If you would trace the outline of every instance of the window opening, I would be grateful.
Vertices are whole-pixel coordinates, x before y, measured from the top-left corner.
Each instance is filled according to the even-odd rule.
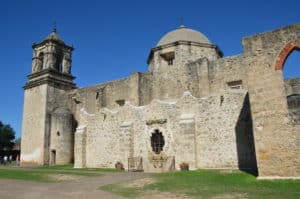
[[[164,138],[161,131],[160,133],[159,130],[156,129],[152,134],[151,139],[151,145],[153,152],[156,152],[154,153],[159,154],[162,150],[163,152],[163,147],[165,143]]]
[[[234,90],[242,89],[242,80],[238,80],[236,81],[232,81],[227,83],[227,84],[229,88],[229,89]]]
[[[160,55],[168,64],[169,65],[173,65],[173,62],[175,58],[175,54],[172,50],[172,52],[169,52],[161,54]]]
[[[120,106],[124,106],[125,104],[125,100],[123,99],[119,100],[114,101]]]

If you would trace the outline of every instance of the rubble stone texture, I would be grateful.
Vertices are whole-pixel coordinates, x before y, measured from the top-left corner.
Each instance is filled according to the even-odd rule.
[[[75,168],[88,167],[114,167],[117,162],[123,163],[125,169],[133,170],[137,168],[146,172],[161,172],[179,169],[180,163],[187,163],[190,169],[238,169],[255,173],[261,178],[300,178],[300,78],[284,80],[282,73],[285,61],[292,51],[300,49],[300,24],[283,27],[276,30],[247,37],[242,40],[244,52],[236,56],[224,57],[220,49],[201,33],[183,26],[166,34],[150,52],[148,59],[149,71],[145,73],[134,73],[126,78],[83,88],[76,88],[71,71],[73,46],[67,46],[54,30],[43,42],[33,45],[33,56],[32,73],[24,87],[25,91],[23,119],[21,164],[26,165],[62,164],[74,162]],[[162,132],[156,147],[162,147],[162,152],[155,152],[151,138],[154,132]]]

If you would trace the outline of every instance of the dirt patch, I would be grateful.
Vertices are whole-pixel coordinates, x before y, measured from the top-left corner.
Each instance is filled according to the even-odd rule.
[[[185,195],[177,193],[163,192],[147,192],[142,196],[137,198],[140,199],[154,199],[152,198],[159,199],[191,199]]]
[[[147,185],[152,184],[156,182],[155,179],[151,178],[143,178],[141,179],[135,180],[128,183],[123,183],[122,186],[128,188],[142,188]]]
[[[247,195],[245,194],[240,194],[235,193],[231,194],[224,194],[212,197],[212,199],[248,199]]]
[[[61,174],[48,174],[47,177],[51,180],[58,182],[65,181],[78,181],[83,177],[75,175]]]

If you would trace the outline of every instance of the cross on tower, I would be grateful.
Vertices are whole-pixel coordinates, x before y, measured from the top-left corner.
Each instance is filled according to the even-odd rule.
[[[184,19],[182,15],[180,18],[180,25],[183,25]]]
[[[53,32],[56,32],[57,30],[57,25],[56,20],[54,20],[53,27]]]

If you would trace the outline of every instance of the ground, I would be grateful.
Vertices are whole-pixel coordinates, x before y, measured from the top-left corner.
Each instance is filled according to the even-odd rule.
[[[48,183],[50,182],[37,182],[9,179],[0,179],[0,198],[13,199],[17,198],[28,199],[54,199],[81,199],[85,198],[92,199],[96,198],[115,199],[119,199],[124,198],[107,192],[103,191],[97,188],[103,185],[122,182],[139,178],[143,178],[146,174],[142,173],[112,172],[105,172],[105,175],[101,176],[92,177],[67,175],[56,175],[59,179],[55,178],[61,182]],[[51,178],[55,177],[54,173]]]
[[[30,168],[14,167],[0,167],[0,198],[12,199],[16,198],[31,199],[50,199],[87,198],[92,199],[96,198],[113,199],[131,198],[140,199],[209,199],[294,199],[300,198],[300,180],[258,180],[252,175],[244,172],[236,171],[210,171],[206,170],[184,171],[156,174],[133,172],[123,172],[119,170],[111,169],[91,169],[87,168],[81,169],[73,169],[73,165],[62,165],[62,166]]]

